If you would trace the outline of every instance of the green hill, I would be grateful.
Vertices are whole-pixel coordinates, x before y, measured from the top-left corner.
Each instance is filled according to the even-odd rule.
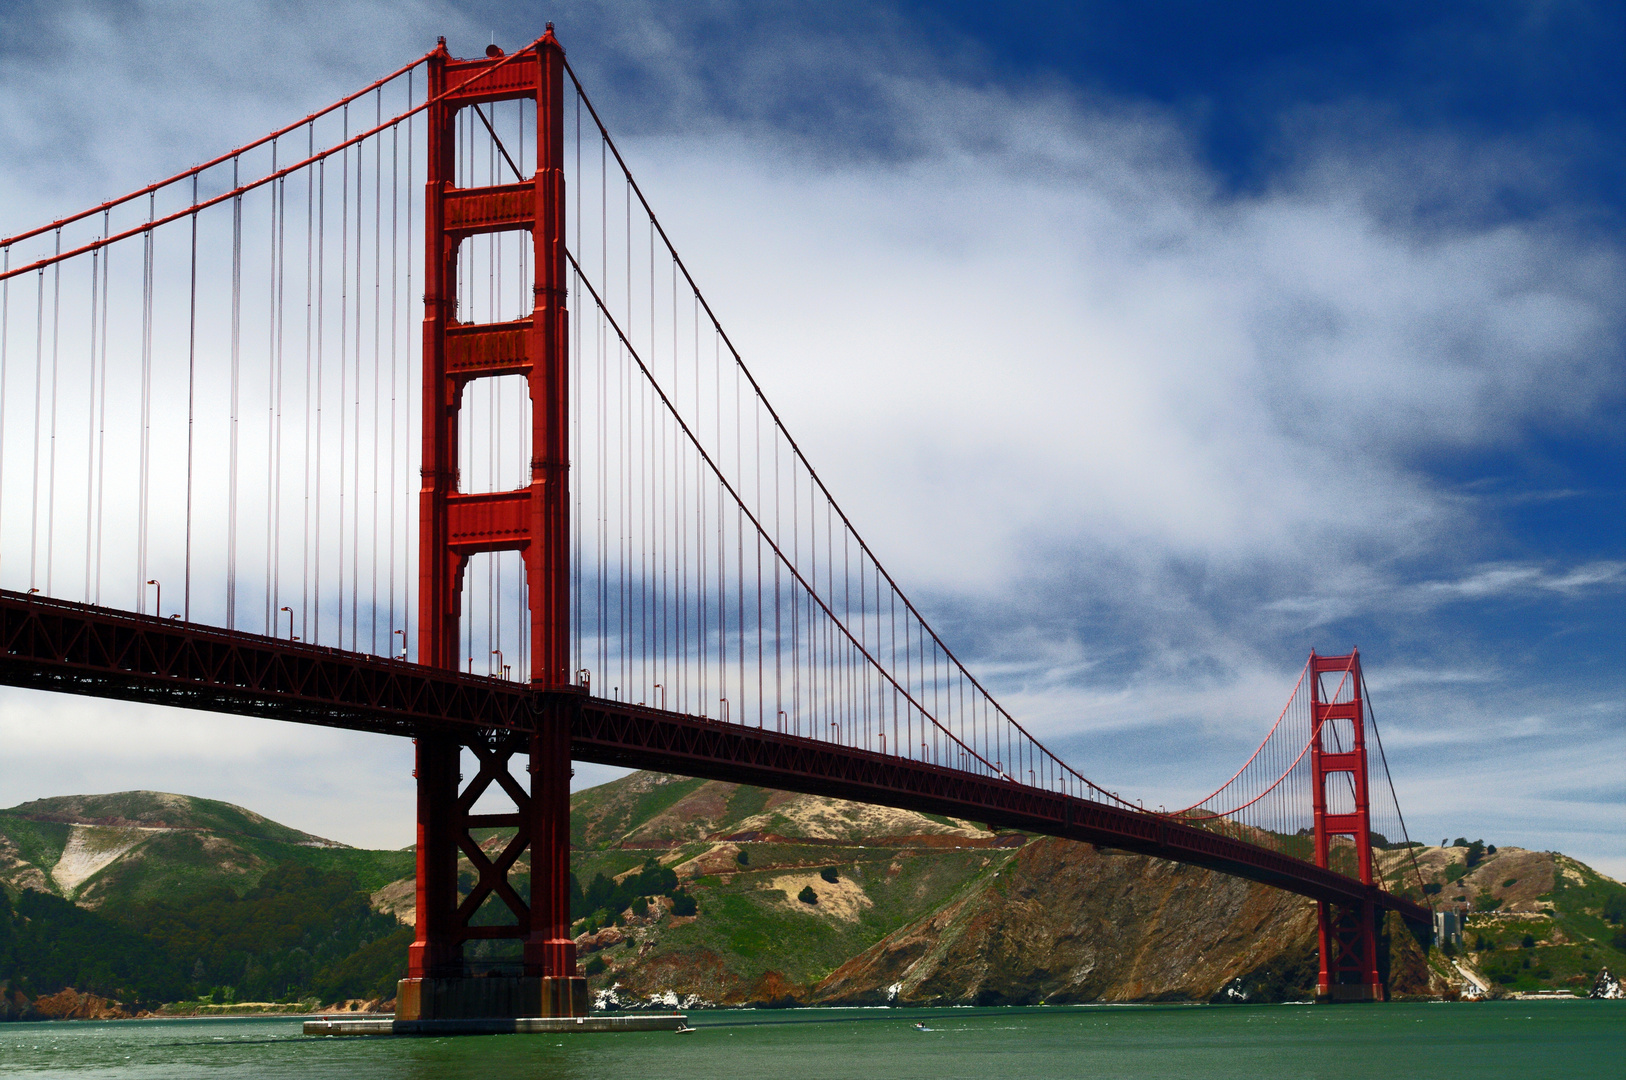
[[[1314,905],[1300,897],[1199,869],[1047,838],[995,832],[977,823],[745,786],[641,772],[572,796],[573,930],[593,994],[607,1007],[653,1004],[955,1004],[1167,1000],[1281,1000],[1308,996],[1315,979]],[[411,851],[358,850],[302,833],[230,804],[178,795],[130,792],[39,800],[0,812],[0,1016],[27,1012],[15,1002],[72,986],[128,1003],[281,1001],[387,997],[403,969],[415,911]],[[1394,995],[1449,996],[1467,985],[1458,965],[1495,992],[1586,988],[1600,968],[1626,969],[1626,888],[1565,855],[1461,843],[1380,851],[1380,871],[1397,890],[1422,877],[1431,903],[1470,909],[1466,947],[1454,956],[1423,948],[1393,919],[1386,928],[1389,984]],[[483,940],[466,951],[474,964],[515,959],[515,943]],[[475,837],[493,856],[507,844],[509,833],[486,829]],[[529,861],[523,856],[511,875],[521,895],[529,893]],[[511,919],[494,901],[483,919]],[[463,860],[465,889],[475,877]]]
[[[168,793],[137,791],[100,795],[76,795],[37,800],[0,811],[0,886],[52,893],[94,910],[108,904],[123,906],[161,899],[175,900],[223,886],[240,895],[253,887],[274,867],[287,863],[352,875],[370,892],[413,870],[411,851],[384,852],[356,849],[287,827],[246,809],[224,802]]]

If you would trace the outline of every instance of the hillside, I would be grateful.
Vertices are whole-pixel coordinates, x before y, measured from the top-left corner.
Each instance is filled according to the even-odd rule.
[[[674,998],[718,1003],[955,1004],[1211,999],[1231,988],[1233,997],[1294,996],[1314,983],[1313,906],[1297,897],[1204,871],[1062,841],[995,833],[975,823],[726,784],[640,773],[582,794],[576,805],[576,876],[624,873],[654,854],[697,901],[698,916],[683,919],[654,904],[645,916],[599,912],[578,924],[580,947],[595,993],[625,1004]],[[1413,944],[1409,990],[1428,994],[1430,976]]]
[[[33,1016],[116,1016],[186,1001],[182,1011],[221,1008],[239,1001],[324,1002],[391,993],[411,931],[373,908],[369,896],[384,884],[412,871],[413,853],[357,850],[285,826],[232,804],[168,793],[125,792],[44,799],[0,811],[0,1019]]]
[[[611,910],[590,897],[576,904],[579,950],[594,992],[607,1002],[930,1004],[1158,1000],[1276,1000],[1310,995],[1315,977],[1314,905],[1294,895],[1194,868],[1058,840],[992,832],[977,823],[716,782],[640,772],[573,797],[573,872],[585,889],[596,876],[622,881],[653,859],[674,872],[679,891],[697,903],[696,916],[677,916],[672,898]],[[1450,995],[1465,985],[1454,958],[1496,989],[1521,990],[1582,988],[1601,967],[1626,968],[1621,885],[1560,854],[1480,847],[1472,867],[1463,844],[1380,851],[1379,870],[1395,889],[1421,875],[1439,901],[1483,908],[1470,922],[1469,956],[1426,955],[1396,920],[1389,927],[1392,992],[1398,995]],[[374,897],[410,922],[410,879],[397,882]],[[492,833],[482,841],[494,855],[506,838]],[[502,957],[500,946],[487,944],[483,956]],[[799,900],[811,888],[816,903]]]
[[[1101,1001],[1284,1000],[1309,996],[1315,977],[1314,905],[1296,896],[1202,870],[1068,842],[992,831],[978,823],[716,782],[639,772],[573,796],[573,912],[581,959],[600,1004],[974,1004]],[[0,812],[0,981],[35,996],[73,986],[130,1002],[379,998],[402,972],[414,897],[411,853],[354,850],[283,826],[237,806],[185,796],[134,792],[41,800]],[[1626,971],[1626,888],[1566,856],[1462,841],[1442,846],[1384,849],[1379,869],[1396,889],[1420,872],[1434,903],[1474,909],[1463,956],[1424,950],[1394,919],[1387,925],[1390,987],[1396,996],[1451,995],[1465,983],[1456,963],[1496,991],[1585,988],[1602,966]],[[510,942],[482,942],[468,950],[474,964],[514,958]],[[477,837],[495,855],[508,837],[493,829]],[[520,893],[528,893],[528,861],[522,858],[513,875]]]
[[[111,794],[56,797],[25,803],[0,811],[0,885],[12,891],[31,889],[60,896],[86,908],[180,899],[224,886],[239,894],[253,888],[270,869],[286,863],[354,875],[369,891],[412,871],[411,851],[378,852],[356,849],[284,826],[242,807],[219,801],[166,793],[135,791]]]

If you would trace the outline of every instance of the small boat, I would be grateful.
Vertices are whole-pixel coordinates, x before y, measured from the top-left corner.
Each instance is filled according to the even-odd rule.
[[[924,1022],[917,1022],[913,1025],[915,1030],[922,1031],[931,1031]]]

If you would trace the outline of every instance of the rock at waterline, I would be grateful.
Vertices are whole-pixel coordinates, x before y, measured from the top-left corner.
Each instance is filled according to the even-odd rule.
[[[1589,999],[1619,999],[1626,998],[1626,991],[1623,991],[1620,980],[1613,975],[1608,968],[1604,967],[1600,970],[1588,995]]]

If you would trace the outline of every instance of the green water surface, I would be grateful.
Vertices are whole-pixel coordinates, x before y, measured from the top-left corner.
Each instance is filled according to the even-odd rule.
[[[297,1019],[238,1018],[190,1020],[0,1024],[0,1077],[228,1078],[233,1077],[452,1080],[465,1077],[753,1080],[1068,1078],[1368,1078],[1428,1076],[1561,1078],[1626,1076],[1626,1002],[1563,1001],[1345,1006],[1115,1006],[917,1010],[710,1011],[690,1014],[694,1032],[515,1036],[306,1038]]]

